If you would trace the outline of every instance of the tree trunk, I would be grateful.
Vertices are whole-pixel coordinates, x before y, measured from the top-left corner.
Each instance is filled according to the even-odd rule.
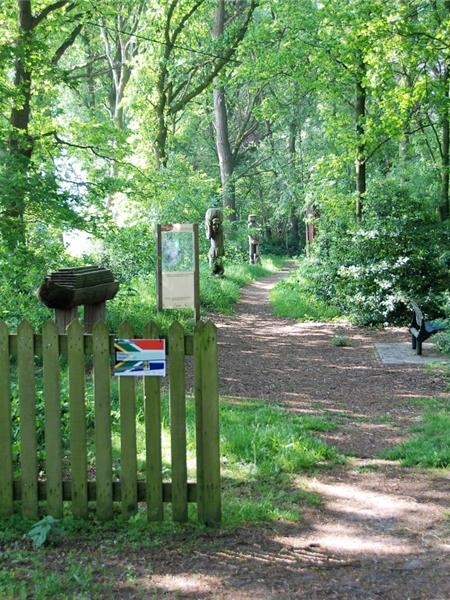
[[[34,51],[32,35],[35,27],[51,13],[65,6],[67,2],[63,0],[57,1],[43,9],[37,16],[33,16],[31,0],[17,0],[19,34],[16,44],[18,48],[14,71],[14,83],[17,94],[17,98],[11,110],[9,121],[11,126],[11,132],[8,139],[8,153],[6,169],[10,169],[11,177],[11,186],[5,204],[4,216],[0,223],[0,231],[9,248],[13,250],[26,244],[25,217],[28,177],[33,150],[33,139],[29,132],[31,116],[32,76],[32,60]],[[50,65],[55,66],[64,54],[72,45],[82,29],[82,25],[78,24],[49,60]]]
[[[364,120],[366,109],[366,91],[362,81],[365,70],[365,65],[361,61],[358,78],[356,85],[355,115],[357,139],[356,158],[355,164],[356,168],[356,204],[355,209],[357,222],[361,220],[364,199],[366,191],[366,162],[364,137]]]
[[[29,131],[31,112],[30,106],[32,79],[24,54],[31,51],[31,35],[33,28],[33,18],[31,8],[31,0],[17,0],[19,19],[19,36],[17,45],[23,47],[23,53],[19,51],[15,64],[14,82],[15,88],[20,94],[21,101],[14,105],[10,114],[10,122],[12,129],[8,142],[10,158],[11,180],[17,182],[16,186],[12,185],[2,221],[2,234],[8,246],[12,249],[25,244],[25,225],[24,220],[26,191],[24,186],[33,150],[33,143]]]
[[[163,107],[162,110],[157,111],[158,124],[156,142],[155,146],[156,156],[157,169],[159,170],[163,167],[167,167],[167,155],[166,148],[168,132],[164,111]]]
[[[442,221],[449,218],[449,172],[450,164],[449,157],[450,131],[449,114],[450,92],[449,85],[450,81],[448,64],[444,67],[443,82],[445,89],[444,107],[442,113],[442,142],[441,165],[441,188],[439,212]]]
[[[220,87],[213,90],[215,127],[216,133],[216,145],[219,162],[220,174],[222,186],[223,207],[225,214],[230,221],[236,221],[235,188],[233,177],[233,173],[234,169],[233,158],[229,139],[227,114],[224,88]]]
[[[233,178],[234,162],[230,143],[228,125],[228,118],[226,105],[225,90],[223,86],[213,89],[214,117],[216,136],[216,146],[217,150],[222,188],[223,206],[226,218],[232,221],[236,221],[235,187]],[[213,32],[213,39],[218,40],[224,31],[225,17],[225,0],[218,0],[215,12],[215,24]]]
[[[294,199],[291,204],[290,211],[290,241],[289,245],[291,250],[295,252],[299,250],[299,222]],[[295,171],[296,169],[296,147],[297,127],[295,121],[291,121],[289,128],[289,134],[288,147],[291,164],[291,169],[294,179],[296,175]]]

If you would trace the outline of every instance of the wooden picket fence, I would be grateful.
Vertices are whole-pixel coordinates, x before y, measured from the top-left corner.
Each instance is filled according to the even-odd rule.
[[[0,516],[13,514],[16,502],[20,500],[23,516],[37,520],[43,512],[58,518],[63,515],[63,502],[70,501],[73,515],[84,519],[88,514],[88,502],[95,502],[96,513],[99,520],[109,520],[113,515],[114,502],[120,502],[123,515],[128,517],[137,510],[138,502],[145,502],[149,521],[163,520],[163,502],[171,502],[173,520],[181,522],[188,520],[188,502],[197,502],[198,519],[207,524],[219,523],[221,518],[217,352],[217,328],[211,323],[198,323],[192,335],[186,335],[181,325],[176,322],[171,325],[167,338],[171,444],[171,483],[163,482],[161,436],[161,379],[156,377],[120,378],[118,383],[120,407],[120,480],[113,479],[111,424],[111,373],[114,337],[133,338],[133,332],[129,323],[121,324],[117,336],[111,335],[104,323],[96,323],[92,334],[86,334],[77,320],[70,324],[65,335],[59,335],[54,322],[46,322],[40,335],[35,334],[29,322],[23,321],[15,334],[10,334],[5,324],[0,321]],[[185,356],[193,356],[196,438],[197,482],[187,481]],[[95,464],[89,468],[89,473],[95,473],[95,480],[88,476],[86,408],[86,361],[93,372],[95,431],[94,436]],[[138,479],[136,431],[136,393],[138,385],[143,385],[146,457],[145,466],[145,480]],[[61,408],[61,356],[66,357],[68,372],[69,451],[63,455]],[[13,447],[11,384],[13,363],[17,378],[19,411],[19,439]],[[36,414],[36,355],[42,362],[44,415]],[[160,333],[155,323],[149,323],[144,333],[145,338],[160,338]],[[44,433],[45,458],[38,461],[37,435]],[[37,431],[36,422],[45,423],[44,432]]]

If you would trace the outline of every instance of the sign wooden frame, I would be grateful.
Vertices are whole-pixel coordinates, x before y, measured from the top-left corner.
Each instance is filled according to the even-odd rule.
[[[156,229],[157,231],[157,294],[158,310],[177,308],[193,308],[196,322],[200,319],[200,294],[199,271],[199,231],[198,224],[158,224]],[[174,271],[168,272],[163,270],[163,235],[168,232],[179,233],[192,233],[193,239],[192,251],[193,251],[192,259],[193,271]],[[185,299],[180,295],[179,301],[173,298],[167,300],[167,284],[170,282],[172,289],[177,286],[177,278],[182,283],[183,279],[191,287],[192,293],[190,301]]]

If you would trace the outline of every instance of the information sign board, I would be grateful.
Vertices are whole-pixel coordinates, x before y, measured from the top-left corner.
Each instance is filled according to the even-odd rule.
[[[197,320],[199,316],[199,275],[198,252],[198,225],[188,224],[174,224],[170,225],[158,225],[157,229],[158,265],[157,273],[158,281],[158,310],[177,308],[194,308]]]

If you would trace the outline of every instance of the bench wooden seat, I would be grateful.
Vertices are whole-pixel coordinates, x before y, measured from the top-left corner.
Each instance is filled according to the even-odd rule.
[[[422,355],[422,343],[432,335],[447,328],[446,324],[442,324],[435,321],[426,321],[421,310],[415,301],[410,301],[413,311],[412,321],[409,328],[412,338],[412,349],[415,349],[417,355]]]

